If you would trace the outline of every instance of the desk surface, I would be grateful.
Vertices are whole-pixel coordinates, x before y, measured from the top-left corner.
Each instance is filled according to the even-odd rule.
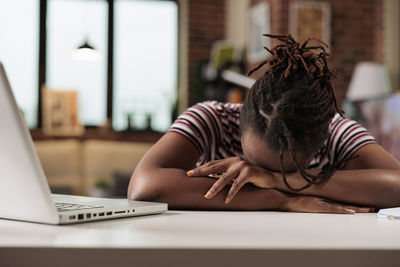
[[[398,266],[400,251],[400,221],[396,220],[378,219],[376,213],[348,215],[294,213],[274,212],[212,212],[190,211],[169,211],[164,214],[62,226],[55,226],[4,220],[0,220],[0,266],[28,266],[33,260],[42,266],[103,266],[139,266],[266,266],[302,266]]]
[[[5,220],[0,220],[0,247],[12,247],[16,246],[35,247],[41,246],[52,247],[137,248],[177,248],[256,249],[315,249],[391,249],[400,250],[400,220],[378,219],[375,213],[348,215],[294,213],[276,212],[213,212],[191,211],[169,211],[163,214],[104,221],[63,226],[57,226]]]

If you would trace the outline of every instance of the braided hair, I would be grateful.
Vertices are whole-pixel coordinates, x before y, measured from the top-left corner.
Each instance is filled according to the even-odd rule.
[[[328,127],[334,115],[338,112],[343,118],[343,112],[338,106],[331,81],[336,75],[334,70],[328,68],[327,61],[328,54],[326,50],[328,46],[321,40],[314,38],[309,38],[302,45],[295,41],[291,35],[277,35],[265,34],[263,35],[278,40],[282,42],[271,49],[264,47],[272,56],[249,72],[249,76],[264,66],[268,66],[263,76],[259,78],[248,92],[242,108],[240,125],[243,131],[249,127],[272,149],[280,152],[280,163],[283,180],[287,187],[294,191],[299,191],[309,187],[313,184],[319,184],[327,181],[342,164],[349,159],[343,160],[325,168],[316,175],[312,175],[303,168],[299,162],[297,155],[309,157],[314,155],[321,146],[328,136]],[[306,185],[299,188],[293,188],[287,181],[283,163],[283,152],[289,150],[292,159],[302,177],[306,181]],[[319,44],[315,46],[306,46],[311,39]]]

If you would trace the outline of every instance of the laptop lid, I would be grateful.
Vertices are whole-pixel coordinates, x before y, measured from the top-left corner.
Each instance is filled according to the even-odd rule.
[[[58,215],[55,207],[51,199],[50,190],[41,165],[33,144],[30,134],[23,118],[18,108],[3,66],[0,62],[0,218],[33,221],[54,224],[58,222]]]

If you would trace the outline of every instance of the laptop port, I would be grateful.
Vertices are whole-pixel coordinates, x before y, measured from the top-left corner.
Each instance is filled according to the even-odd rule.
[[[93,217],[97,217],[97,214],[95,213],[93,213]]]
[[[132,209],[132,212],[135,212],[135,209]]]
[[[87,219],[90,219],[91,217],[91,213],[87,213],[86,216]]]
[[[84,214],[78,214],[78,220],[80,220],[84,219]]]
[[[125,211],[118,211],[114,212],[114,214],[121,214],[127,212]]]
[[[107,216],[112,215],[112,212],[107,212],[106,214]]]
[[[104,216],[104,214],[106,213],[103,212],[99,213],[99,216]]]
[[[71,215],[70,217],[69,215],[69,220],[75,220],[76,219],[76,215]]]

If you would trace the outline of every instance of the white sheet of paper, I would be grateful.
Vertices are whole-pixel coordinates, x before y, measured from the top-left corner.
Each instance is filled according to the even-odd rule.
[[[396,219],[400,219],[400,207],[398,207],[394,208],[380,209],[377,215],[379,218]]]

